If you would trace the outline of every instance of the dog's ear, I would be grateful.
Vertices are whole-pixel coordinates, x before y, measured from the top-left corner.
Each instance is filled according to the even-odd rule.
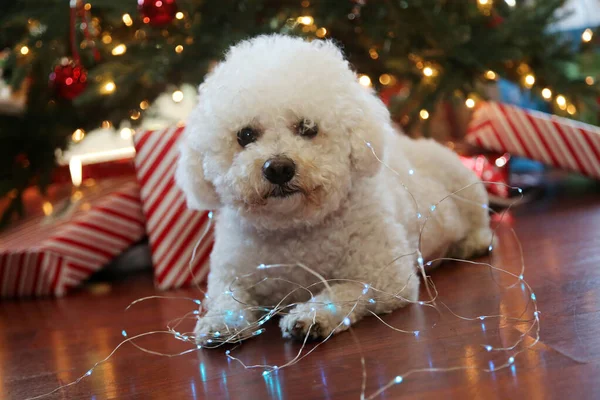
[[[353,169],[358,175],[367,177],[375,175],[379,171],[381,164],[376,157],[383,158],[383,148],[385,135],[389,134],[393,129],[388,111],[384,104],[369,90],[359,86],[357,89],[357,94],[356,99],[360,108],[357,110],[359,121],[357,125],[351,128],[350,134],[351,154],[351,161]]]
[[[180,152],[175,177],[177,185],[181,188],[185,195],[188,208],[196,210],[214,210],[221,207],[221,202],[213,184],[206,179],[204,171],[202,154],[199,151],[195,150],[185,141],[185,132],[180,143]]]

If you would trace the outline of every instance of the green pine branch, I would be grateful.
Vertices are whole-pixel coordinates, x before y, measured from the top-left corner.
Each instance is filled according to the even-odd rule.
[[[78,53],[89,72],[87,89],[72,101],[59,98],[48,83],[48,76],[61,58],[74,56],[71,52],[68,0],[16,0],[5,6],[0,18],[0,49],[8,46],[13,49],[4,66],[14,89],[28,87],[26,111],[21,115],[0,115],[0,197],[12,191],[16,202],[27,185],[48,183],[54,163],[55,148],[65,149],[75,129],[93,130],[106,120],[117,124],[139,110],[141,101],[152,101],[165,90],[186,83],[198,85],[209,68],[235,42],[258,34],[276,32],[300,35],[314,39],[318,27],[327,28],[327,36],[338,42],[358,73],[369,75],[377,90],[384,88],[378,81],[379,75],[388,74],[410,87],[410,96],[392,101],[392,114],[408,128],[419,121],[419,110],[432,110],[440,102],[474,94],[485,99],[487,86],[494,83],[486,78],[486,72],[493,71],[500,77],[522,84],[524,64],[535,76],[534,95],[546,86],[565,96],[578,107],[580,116],[596,115],[595,106],[599,88],[585,83],[583,74],[598,75],[600,68],[593,44],[584,46],[582,53],[549,28],[556,20],[556,10],[564,4],[564,0],[517,1],[517,7],[510,7],[502,0],[494,0],[492,8],[483,11],[475,0],[367,0],[364,5],[357,1],[313,1],[309,2],[265,0],[177,0],[178,8],[186,17],[159,28],[144,23],[134,1],[110,0],[91,0],[92,29],[97,33],[88,41],[80,26],[76,31]],[[314,16],[314,27],[297,24],[296,18],[303,15]],[[122,55],[112,55],[113,47],[124,44],[128,50]],[[116,84],[115,92],[105,93],[102,88],[109,81]],[[435,76],[425,78],[423,68],[426,64],[435,70]],[[134,23],[127,27],[122,19],[126,12]],[[21,46],[28,46],[28,54],[20,54]],[[100,54],[100,61],[94,59],[94,46]],[[179,44],[184,51],[174,51]]]

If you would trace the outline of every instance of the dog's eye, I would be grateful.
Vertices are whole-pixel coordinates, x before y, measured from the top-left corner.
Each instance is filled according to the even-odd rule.
[[[318,133],[318,128],[317,124],[312,121],[307,119],[302,119],[295,127],[296,131],[299,135],[304,137],[311,138],[315,137]]]
[[[254,129],[250,127],[246,127],[237,132],[237,139],[240,146],[245,147],[249,144],[257,140],[258,136],[258,132]]]

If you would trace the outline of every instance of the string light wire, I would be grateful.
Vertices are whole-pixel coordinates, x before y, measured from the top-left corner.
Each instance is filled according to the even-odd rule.
[[[130,336],[123,329],[122,334],[125,338],[103,359],[78,378],[47,393],[26,399],[35,400],[43,398],[76,384],[93,373],[95,369],[106,362],[126,343],[130,343],[143,352],[166,357],[177,357],[206,348],[217,348],[227,344],[235,344],[233,348],[225,351],[226,358],[237,362],[247,369],[263,369],[263,375],[295,365],[308,356],[340,330],[348,330],[359,352],[362,372],[360,400],[371,400],[390,388],[403,382],[412,375],[422,373],[436,373],[475,369],[486,372],[494,372],[513,365],[517,356],[536,345],[540,338],[539,312],[536,297],[531,287],[524,279],[525,265],[522,246],[514,229],[509,228],[518,248],[520,259],[520,274],[516,274],[495,266],[491,262],[483,262],[445,257],[424,261],[420,249],[424,228],[441,203],[450,198],[471,203],[475,206],[489,209],[487,204],[479,204],[460,195],[466,189],[478,184],[487,184],[501,185],[519,192],[520,197],[501,213],[489,210],[500,217],[494,228],[489,249],[491,253],[496,232],[508,211],[523,198],[521,189],[501,183],[483,181],[475,182],[448,194],[431,206],[425,216],[421,214],[417,200],[403,181],[399,182],[409,195],[415,208],[418,233],[417,250],[396,257],[380,269],[375,284],[349,279],[327,279],[320,273],[300,262],[286,264],[258,265],[256,271],[234,279],[226,292],[220,295],[228,295],[244,307],[243,311],[265,312],[254,321],[243,320],[244,326],[238,321],[234,326],[227,323],[225,332],[215,332],[209,337],[197,338],[193,332],[177,332],[178,327],[185,321],[209,317],[202,316],[203,306],[202,301],[191,297],[169,296],[148,296],[134,300],[124,310],[129,311],[134,305],[150,300],[186,300],[194,303],[197,308],[171,320],[166,324],[166,330],[157,330]],[[467,265],[489,268],[493,281],[500,287],[511,288],[520,283],[529,299],[519,318],[502,314],[465,316],[453,311],[446,303],[439,301],[440,305],[453,316],[464,321],[499,319],[516,323],[529,323],[529,325],[510,346],[494,347],[489,344],[481,344],[487,352],[504,352],[510,354],[506,362],[497,366],[490,364],[490,368],[471,366],[435,367],[411,369],[393,378],[370,395],[366,395],[368,373],[364,354],[359,340],[350,325],[350,316],[359,305],[373,304],[385,297],[399,299],[404,302],[434,309],[440,319],[442,315],[437,301],[439,294],[431,277],[426,273],[425,266],[430,266],[445,261],[463,262]],[[286,315],[288,310],[304,302],[287,302],[300,290],[310,295],[311,319],[300,348],[294,357],[280,366],[264,364],[248,364],[232,354],[241,344],[243,340],[262,334],[266,329],[261,326],[276,315]],[[299,268],[316,277],[317,281],[307,286],[279,277],[265,277],[242,289],[247,290],[270,280],[276,280],[295,286],[275,306],[246,304],[234,296],[240,283],[263,271],[280,268]],[[379,280],[385,270],[404,257],[416,257],[416,273],[411,274],[403,288],[392,293],[378,289]],[[339,323],[325,338],[307,351],[306,348],[311,332],[317,324],[317,312],[331,312],[328,307],[345,306],[352,304]],[[312,289],[321,284],[333,297],[332,282],[353,282],[364,288],[361,295],[354,301],[338,302],[332,297],[329,303],[316,302]],[[168,334],[181,341],[191,344],[192,348],[173,354],[158,352],[140,345],[134,340],[157,334]],[[400,295],[417,274],[423,279],[429,300],[410,300]],[[213,212],[208,215],[209,221],[194,248],[188,266],[195,288],[207,298],[207,294],[202,290],[192,268],[197,250],[208,234],[213,225]],[[372,315],[388,329],[417,337],[423,331],[402,329],[389,324],[373,311],[367,308],[367,312]],[[364,142],[378,162],[401,180],[402,176],[379,157],[370,143]],[[515,278],[515,283],[505,287],[495,280],[494,272]],[[533,304],[533,318],[522,318]],[[525,338],[533,336],[534,341],[526,346],[521,346]],[[223,318],[230,311],[224,310],[217,317]],[[437,320],[429,328],[435,327]],[[408,175],[415,174],[412,169]],[[375,297],[368,297],[369,292]]]

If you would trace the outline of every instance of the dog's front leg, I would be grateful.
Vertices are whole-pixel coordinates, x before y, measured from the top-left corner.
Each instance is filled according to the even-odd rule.
[[[369,305],[367,297],[362,296],[363,285],[355,283],[340,283],[331,285],[330,289],[326,288],[308,302],[299,304],[292,308],[289,313],[281,318],[280,327],[284,337],[303,341],[308,334],[310,340],[323,339],[334,332],[346,330],[348,326],[362,318],[367,312]]]
[[[310,340],[323,339],[335,333],[344,331],[367,315],[374,314],[385,314],[416,300],[418,295],[419,279],[416,272],[408,274],[397,274],[389,271],[383,281],[373,276],[372,284],[354,281],[334,284],[322,291],[309,302],[299,304],[286,315],[282,317],[279,324],[284,337],[302,340],[308,335]],[[379,280],[379,286],[374,285]]]
[[[349,253],[344,267],[340,269],[330,282],[331,286],[324,289],[308,302],[299,304],[279,321],[283,336],[303,340],[308,334],[311,339],[323,339],[334,333],[342,331],[371,313],[380,314],[388,313],[418,299],[419,277],[415,267],[416,255],[407,250],[405,245],[395,246],[391,243],[403,243],[394,232],[386,237],[386,232],[380,232],[368,238],[359,237],[351,241],[351,248],[358,250]],[[397,257],[408,252],[407,257]],[[398,228],[399,233],[404,232]]]
[[[194,332],[197,343],[210,347],[223,342],[237,342],[252,336],[253,330],[252,326],[256,318],[255,304],[251,296],[244,288],[228,275],[223,275],[214,270],[209,277],[208,292],[203,304],[207,310],[205,314],[198,319]]]
[[[376,288],[367,284],[352,282],[333,284],[330,289],[325,289],[309,302],[299,304],[280,320],[280,327],[284,337],[303,341],[308,334],[311,340],[323,339],[334,333],[344,331],[367,315],[388,313],[416,299],[419,282],[418,276],[413,275],[408,282],[398,282],[394,289],[391,284]],[[386,294],[382,294],[384,290]]]

